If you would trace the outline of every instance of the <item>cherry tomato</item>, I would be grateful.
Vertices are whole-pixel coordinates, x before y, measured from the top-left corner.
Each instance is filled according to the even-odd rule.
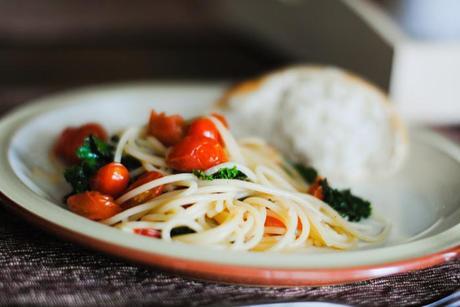
[[[277,218],[276,218],[272,216],[268,216],[267,214],[264,226],[269,227],[280,227],[285,228],[285,226],[283,222]]]
[[[122,211],[121,210],[120,206],[114,202],[113,198],[95,191],[90,191],[73,195],[68,198],[67,201],[68,208],[73,212],[80,215],[93,220],[100,220],[108,218]]]
[[[107,140],[108,136],[107,132],[105,130],[100,124],[96,123],[88,123],[79,127],[78,131],[79,137],[84,136],[83,138],[90,135],[93,135],[103,140]]]
[[[133,233],[149,237],[158,238],[162,237],[160,231],[157,230],[153,228],[136,228],[132,230],[135,232]]]
[[[56,156],[65,162],[69,164],[75,164],[79,162],[79,159],[76,154],[77,149],[82,145],[85,138],[90,135],[93,135],[101,139],[106,140],[107,138],[107,133],[102,126],[96,123],[89,123],[78,127],[69,127],[63,130],[61,134],[58,138],[54,146],[54,152]]]
[[[200,136],[187,136],[179,143],[172,147],[166,157],[166,162],[169,167],[179,171],[190,172],[194,170],[204,170],[224,162],[229,161],[223,147],[221,146],[219,142],[213,139]]]
[[[152,110],[150,116],[148,127],[149,134],[155,137],[161,142],[165,145],[170,146],[178,143],[183,138],[184,132],[185,122],[183,118],[179,115],[174,115],[168,116],[163,113],[157,113]]]
[[[78,128],[69,127],[64,129],[58,138],[54,146],[54,154],[59,158],[65,162],[71,164],[78,163],[78,158],[75,153],[78,148],[74,145],[79,145],[74,141]]]
[[[275,217],[271,216],[267,216],[265,222],[264,226],[267,227],[279,227],[284,228],[286,227],[282,221]],[[302,224],[300,220],[301,219],[298,219],[297,228],[299,231],[302,229]]]
[[[322,178],[318,177],[315,181],[309,188],[308,193],[317,198],[321,200],[324,200],[324,196],[323,189],[321,185]]]
[[[128,185],[129,181],[129,171],[124,165],[120,163],[112,162],[100,168],[92,179],[90,183],[91,189],[115,197],[119,195],[124,192]]]
[[[219,133],[213,122],[209,119],[207,118],[200,118],[192,122],[187,131],[187,135],[190,136],[200,136],[210,138],[220,142],[221,144],[223,143]]]
[[[223,145],[223,141],[221,137],[217,128],[211,120],[207,118],[199,118],[194,120],[188,128],[187,133],[188,136],[202,136],[214,139],[218,141]],[[228,127],[227,121],[223,116],[216,113],[211,114],[220,121],[227,127]]]
[[[164,189],[164,185],[159,186],[144,192],[130,199],[126,204],[122,204],[123,208],[128,208],[147,201],[154,198],[162,193]],[[151,171],[142,175],[128,187],[128,191],[132,190],[142,185],[159,178],[164,176],[160,173],[155,171]]]

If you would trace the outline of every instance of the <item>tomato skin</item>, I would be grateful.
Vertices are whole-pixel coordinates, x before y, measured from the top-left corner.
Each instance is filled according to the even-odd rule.
[[[223,143],[219,133],[213,122],[209,119],[207,118],[200,118],[192,122],[187,131],[187,135],[190,136],[205,137],[213,139],[220,142],[221,144]]]
[[[275,227],[286,228],[286,227],[282,221],[277,218],[270,216],[267,215],[266,218],[264,225],[266,227]],[[302,224],[300,218],[298,220],[297,226],[297,230],[302,230]]]
[[[123,208],[128,208],[147,201],[152,199],[161,194],[164,189],[164,185],[159,186],[144,192],[134,197],[126,202],[127,203],[122,204]],[[142,185],[159,178],[164,176],[160,173],[155,171],[151,171],[142,175],[128,187],[128,192]]]
[[[58,138],[54,146],[54,154],[64,162],[68,164],[76,164],[80,161],[76,154],[77,149],[82,146],[85,138],[90,135],[93,135],[101,139],[106,140],[108,136],[104,128],[100,125],[96,123],[88,123],[79,127],[68,127],[64,129]]]
[[[285,228],[285,227],[284,223],[280,220],[272,216],[268,216],[267,214],[264,226],[269,227],[280,227]]]
[[[218,141],[223,145],[223,141],[217,128],[212,121],[208,118],[198,118],[191,123],[187,130],[187,136],[201,136],[210,138]],[[224,126],[228,127],[228,124],[225,118],[221,115],[216,113],[212,113],[212,116],[217,118]]]
[[[115,203],[112,197],[102,194],[96,191],[88,191],[82,193],[76,194],[68,197],[67,202],[68,208],[73,212],[77,214],[85,217],[92,220],[100,220],[108,218],[122,211],[119,205]]]
[[[133,233],[149,237],[156,238],[160,238],[161,236],[161,232],[153,228],[136,228],[132,230],[135,232]]]
[[[56,156],[65,162],[69,164],[73,164],[78,163],[78,158],[76,155],[76,153],[78,142],[74,141],[78,128],[69,127],[64,129],[58,138],[55,144],[53,149],[55,156]]]
[[[107,140],[108,136],[107,132],[106,131],[100,124],[96,123],[88,123],[79,127],[78,132],[80,137],[84,136],[83,137],[83,139],[89,135],[93,135],[103,140]]]
[[[194,170],[205,170],[221,163],[227,162],[228,159],[223,147],[221,146],[219,142],[213,139],[200,136],[186,136],[181,142],[172,147],[166,157],[166,162],[168,166],[176,170],[186,172],[190,172]]]
[[[152,110],[150,116],[148,127],[148,133],[153,136],[157,138],[160,142],[167,146],[171,146],[180,142],[184,135],[185,122],[182,116],[178,115],[172,115],[168,116],[164,113],[158,113]]]
[[[91,180],[90,185],[92,190],[98,191],[104,194],[109,195],[115,197],[119,195],[125,191],[128,185],[130,176],[128,169],[124,165],[120,163],[112,162],[100,168],[95,175]]]
[[[322,178],[318,177],[315,181],[309,188],[308,193],[317,198],[321,200],[324,200],[324,196],[323,189],[321,185]]]

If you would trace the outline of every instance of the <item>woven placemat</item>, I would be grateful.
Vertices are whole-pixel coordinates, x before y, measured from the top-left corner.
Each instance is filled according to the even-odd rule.
[[[10,213],[1,205],[0,210],[0,305],[47,305],[51,306],[74,305],[81,306],[100,305],[123,306],[130,305],[181,306],[185,305],[198,306],[212,305],[221,306],[288,301],[319,301],[336,302],[357,305],[419,305],[431,302],[451,293],[460,286],[460,260],[455,260],[443,265],[406,274],[401,274],[369,281],[337,286],[280,288],[230,285],[189,279],[146,267],[128,263],[84,248],[78,245],[61,240],[41,230]]]

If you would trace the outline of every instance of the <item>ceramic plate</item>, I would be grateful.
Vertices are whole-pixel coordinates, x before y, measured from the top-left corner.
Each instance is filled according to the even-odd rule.
[[[58,133],[67,125],[77,125],[90,121],[102,122],[110,132],[130,125],[139,125],[146,122],[150,108],[173,113],[182,113],[186,118],[207,112],[222,91],[222,86],[214,84],[203,85],[183,84],[142,84],[85,89],[46,98],[36,101],[9,114],[0,121],[0,190],[6,203],[31,221],[56,234],[101,251],[131,260],[196,277],[222,281],[249,284],[284,285],[309,285],[334,284],[366,279],[435,265],[456,257],[459,253],[460,235],[460,150],[456,145],[429,131],[415,130],[411,132],[411,154],[402,171],[390,179],[370,181],[353,185],[352,190],[372,200],[375,209],[383,214],[392,225],[391,233],[384,244],[350,251],[314,253],[264,253],[223,251],[177,243],[170,243],[123,232],[78,216],[65,209],[61,201],[69,188],[62,179],[61,173],[49,160],[49,150]]]

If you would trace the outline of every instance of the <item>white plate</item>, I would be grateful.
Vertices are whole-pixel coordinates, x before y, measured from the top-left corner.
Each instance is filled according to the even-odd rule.
[[[110,131],[132,125],[141,125],[146,122],[150,108],[171,113],[179,113],[187,117],[206,113],[222,91],[222,86],[214,84],[207,85],[187,84],[140,84],[86,89],[45,98],[30,104],[4,117],[0,122],[0,190],[7,202],[30,219],[58,234],[106,252],[134,260],[201,277],[243,283],[270,284],[328,284],[369,278],[434,265],[458,255],[460,239],[460,148],[430,131],[411,131],[411,154],[404,168],[393,178],[357,184],[352,187],[353,191],[370,199],[376,211],[380,212],[392,225],[390,236],[383,245],[348,251],[316,253],[292,253],[286,254],[220,251],[177,243],[170,243],[125,233],[78,216],[65,209],[60,201],[69,189],[63,180],[60,171],[51,163],[48,155],[50,148],[58,133],[66,126],[77,125],[90,121],[100,122]]]

